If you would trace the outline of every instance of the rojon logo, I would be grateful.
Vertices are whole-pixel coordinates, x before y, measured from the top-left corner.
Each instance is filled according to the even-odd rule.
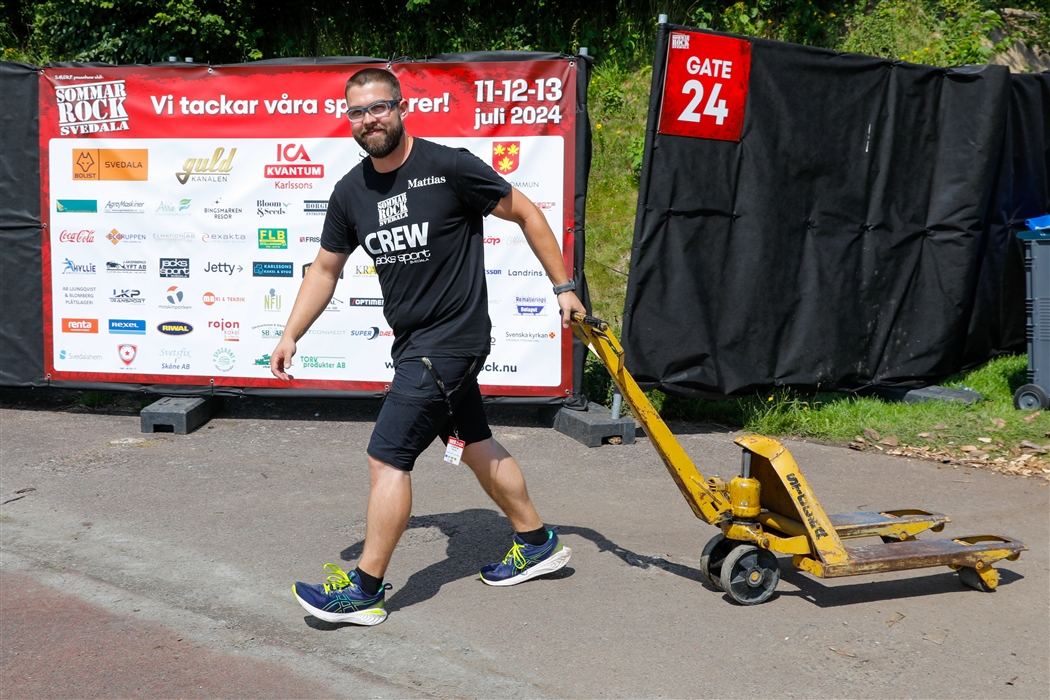
[[[68,319],[64,318],[62,321],[62,331],[69,333],[92,333],[97,334],[99,328],[97,319]]]

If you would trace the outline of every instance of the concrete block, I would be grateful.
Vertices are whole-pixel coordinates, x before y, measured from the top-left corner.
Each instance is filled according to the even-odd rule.
[[[928,401],[949,401],[970,404],[979,402],[984,399],[981,394],[975,391],[967,389],[951,389],[937,385],[911,390],[896,388],[877,388],[874,393],[883,400],[907,403],[920,403]]]
[[[188,434],[208,421],[221,407],[221,399],[216,397],[165,397],[142,409],[140,416],[141,432],[147,433],[162,432],[172,432],[178,434]]]
[[[555,417],[553,428],[591,448],[609,443],[611,438],[616,439],[623,444],[632,444],[635,440],[636,429],[634,420],[629,417],[622,417],[616,420],[612,419],[610,409],[595,403],[589,403],[587,411],[578,411],[562,408]]]

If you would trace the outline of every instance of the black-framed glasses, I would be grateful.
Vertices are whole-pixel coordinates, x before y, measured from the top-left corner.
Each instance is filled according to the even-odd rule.
[[[386,117],[394,107],[398,105],[401,100],[394,99],[390,100],[383,100],[377,101],[365,107],[357,107],[349,108],[347,112],[347,116],[351,122],[359,122],[363,120],[366,112],[375,118],[380,119]]]

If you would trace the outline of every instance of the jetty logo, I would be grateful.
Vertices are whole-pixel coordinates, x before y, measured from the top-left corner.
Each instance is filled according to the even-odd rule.
[[[492,156],[492,167],[500,174],[505,175],[513,172],[518,168],[520,160],[520,141],[499,141],[493,143]]]
[[[121,360],[125,366],[131,366],[137,355],[137,346],[129,344],[118,345],[118,353]]]
[[[79,181],[148,181],[148,149],[98,149],[76,148],[72,154],[72,179]]]
[[[176,179],[183,185],[192,182],[224,183],[228,181],[228,175],[232,170],[233,162],[237,149],[232,147],[227,155],[224,147],[217,147],[210,158],[206,157],[200,158],[191,157],[185,160],[181,171],[175,173]]]
[[[64,136],[129,130],[129,117],[124,105],[127,95],[125,87],[125,80],[116,80],[54,87],[59,118],[60,134]]]
[[[269,179],[284,178],[300,179],[305,178],[324,178],[324,164],[312,163],[304,147],[300,144],[290,143],[277,145],[277,164],[264,165],[264,177]]]

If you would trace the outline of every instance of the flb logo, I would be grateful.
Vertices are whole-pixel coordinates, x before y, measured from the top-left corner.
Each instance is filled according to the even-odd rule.
[[[504,175],[514,172],[518,167],[520,160],[520,142],[516,141],[501,141],[493,143],[492,158],[492,167],[499,173]]]
[[[118,352],[120,359],[125,366],[131,366],[137,355],[137,346],[129,344],[118,345]]]

